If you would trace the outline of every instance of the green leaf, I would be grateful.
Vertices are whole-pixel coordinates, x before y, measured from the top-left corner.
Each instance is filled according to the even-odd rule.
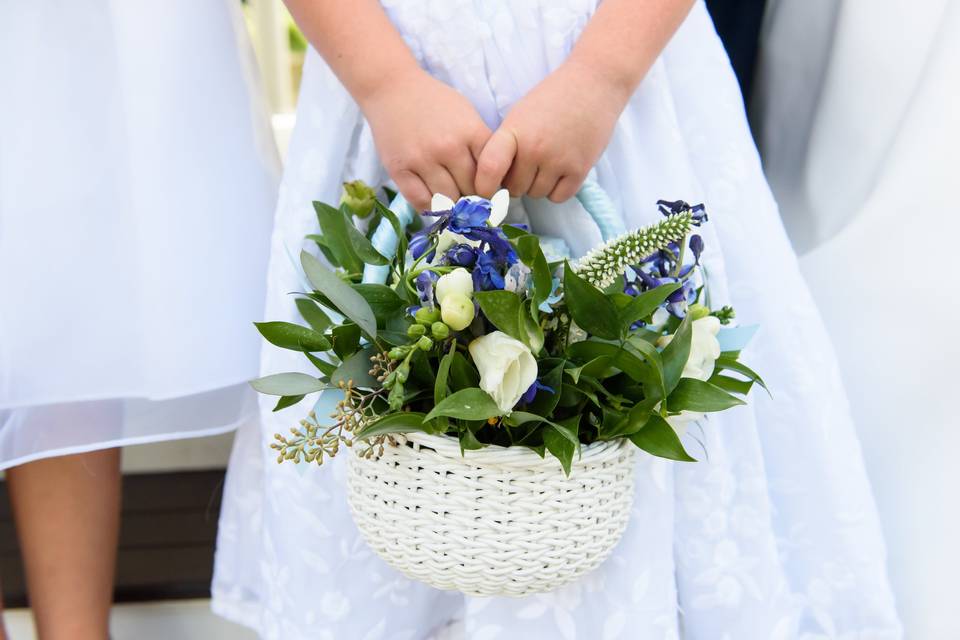
[[[589,333],[598,337],[613,340],[620,336],[620,326],[617,308],[613,301],[598,289],[575,273],[568,262],[564,262],[564,300],[570,313],[577,325]]]
[[[459,442],[462,456],[465,450],[476,450],[484,448],[486,445],[479,441],[473,432],[470,428],[463,428],[459,434]]]
[[[451,340],[450,349],[441,359],[438,366],[434,388],[434,405],[438,405],[449,393],[448,384],[448,380],[450,369],[456,353],[456,342]],[[445,428],[449,423],[446,416],[437,418],[438,428]]]
[[[386,219],[390,223],[399,239],[397,250],[394,257],[402,271],[407,248],[407,236],[404,228],[396,214],[378,200],[375,204],[376,211]],[[413,221],[416,222],[419,218],[415,216]]]
[[[518,323],[522,333],[520,340],[530,348],[532,354],[537,355],[543,347],[545,339],[543,330],[538,321],[539,315],[535,307],[532,306],[533,300],[527,299],[520,305]]]
[[[305,352],[306,356],[311,363],[326,376],[330,376],[336,369],[338,365],[334,363],[326,361],[311,354]]]
[[[397,316],[399,311],[404,308],[405,303],[395,291],[386,285],[373,283],[353,284],[352,288],[366,300],[380,324],[384,325],[392,318]]]
[[[346,324],[334,327],[331,332],[332,336],[332,347],[336,355],[343,361],[358,350],[361,334],[359,327],[352,323]]]
[[[299,351],[328,351],[331,347],[330,343],[320,332],[287,322],[267,322],[253,323],[266,340],[279,347]]]
[[[495,291],[476,292],[475,297],[479,304],[483,313],[499,330],[516,339],[525,342],[525,331],[521,332],[520,317],[521,311],[521,298],[513,292],[502,290]]]
[[[296,305],[301,316],[315,331],[322,333],[332,324],[332,321],[316,302],[308,298],[297,298]]]
[[[743,380],[729,376],[726,376],[719,373],[715,373],[709,378],[708,382],[716,386],[729,392],[746,396],[752,388],[754,382],[750,380]]]
[[[387,415],[372,423],[365,426],[354,434],[354,438],[363,440],[381,435],[420,432],[425,430],[424,414],[415,412],[400,412]]]
[[[747,366],[737,360],[735,355],[729,355],[725,353],[715,362],[715,367],[718,369],[734,371],[746,377],[753,382],[758,384],[769,393],[769,389],[759,374],[758,374]]]
[[[547,262],[540,246],[539,239],[532,235],[518,237],[516,244],[518,256],[522,262],[532,270],[533,292],[533,308],[537,307],[550,296],[553,285],[553,279]]]
[[[306,374],[290,372],[269,375],[254,380],[249,383],[258,392],[268,395],[282,396],[303,395],[330,388],[317,378]]]
[[[314,207],[322,233],[324,243],[330,252],[337,258],[337,262],[349,273],[360,273],[363,269],[363,262],[352,246],[348,232],[348,227],[355,229],[353,223],[339,210],[325,203],[314,201]]]
[[[439,416],[444,416],[467,420],[485,420],[491,417],[496,417],[502,414],[495,401],[484,391],[478,388],[468,388],[449,395],[434,406],[433,410],[429,412],[426,419],[430,420]]]
[[[615,367],[634,380],[640,382],[655,383],[658,378],[653,366],[637,355],[616,344],[609,343],[592,340],[586,340],[569,345],[567,349],[567,354],[570,359],[586,363],[578,375],[591,375],[599,377],[598,369],[602,371],[605,367]],[[592,361],[602,357],[610,358],[608,363],[603,360]]]
[[[479,374],[474,365],[459,351],[455,353],[451,366],[449,380],[452,391],[476,387],[479,383]]]
[[[352,320],[372,339],[376,339],[376,318],[370,306],[363,297],[331,271],[325,267],[312,255],[305,251],[301,251],[301,263],[308,279],[313,286],[328,299],[335,308],[343,315]]]
[[[511,224],[505,224],[501,226],[501,228],[507,238],[512,240],[526,236],[531,235],[529,232],[521,228]]]
[[[667,401],[667,405],[670,411],[677,412],[684,410],[699,412],[713,412],[722,411],[736,406],[745,404],[745,402],[711,383],[691,378],[681,378],[675,389],[670,394]]]
[[[340,382],[346,382],[352,379],[354,387],[369,388],[375,388],[379,385],[369,372],[372,366],[370,359],[378,350],[372,346],[356,352],[345,360],[341,364],[331,376],[330,381],[331,385],[338,386]]]
[[[550,423],[543,431],[543,438],[546,449],[559,460],[566,476],[569,476],[571,469],[573,456],[579,446],[579,441],[575,432],[575,426],[572,430],[569,425]]]
[[[628,437],[636,446],[652,455],[677,461],[692,462],[697,461],[685,451],[679,438],[674,430],[660,415],[652,414],[640,430]]]
[[[564,368],[564,361],[561,360],[547,372],[539,375],[542,384],[553,389],[553,394],[545,390],[539,391],[536,395],[533,402],[527,407],[528,411],[535,414],[545,416],[550,416],[558,404],[561,392],[562,376]],[[544,362],[540,361],[540,366],[543,366]]]
[[[692,322],[691,317],[689,313],[682,321],[670,342],[661,353],[661,357],[663,364],[663,376],[664,386],[668,394],[673,391],[681,378],[682,372],[689,358],[692,338]]]
[[[390,260],[376,250],[372,244],[356,227],[353,222],[351,213],[346,205],[342,205],[340,211],[344,219],[344,227],[346,231],[346,237],[356,255],[366,264],[381,266],[385,266],[390,264]]]
[[[285,396],[281,396],[272,411],[275,412],[294,405],[301,401],[306,396],[303,394],[297,394],[299,395]]]
[[[627,331],[635,321],[647,318],[665,301],[667,297],[682,286],[680,283],[671,283],[662,285],[633,297],[631,301],[620,311],[620,321]]]

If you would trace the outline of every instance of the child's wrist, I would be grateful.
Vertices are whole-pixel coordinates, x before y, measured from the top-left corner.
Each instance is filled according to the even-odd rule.
[[[376,80],[363,85],[351,88],[351,94],[363,111],[371,105],[381,100],[383,96],[400,87],[409,87],[418,80],[424,72],[415,62],[411,64],[405,64],[381,71],[376,74]]]
[[[598,61],[589,59],[585,56],[578,56],[576,50],[563,64],[561,68],[567,74],[580,86],[596,88],[605,98],[614,100],[620,104],[625,105],[636,88],[637,81],[629,74],[622,71],[615,66]]]

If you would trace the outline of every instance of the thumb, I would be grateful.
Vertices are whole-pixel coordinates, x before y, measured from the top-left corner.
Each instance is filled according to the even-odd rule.
[[[517,153],[517,141],[515,136],[511,131],[500,128],[494,132],[482,149],[477,159],[477,173],[475,184],[478,194],[485,197],[491,197],[495,191],[499,189]]]

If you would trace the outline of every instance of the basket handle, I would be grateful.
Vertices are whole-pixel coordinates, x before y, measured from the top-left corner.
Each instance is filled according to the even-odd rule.
[[[600,231],[602,237],[605,242],[625,232],[625,228],[622,219],[618,214],[611,198],[595,179],[591,175],[582,185],[575,196],[585,211],[589,214]],[[398,240],[393,226],[388,220],[381,220],[371,239],[374,248],[383,255],[390,256],[396,251]],[[417,211],[398,193],[388,207],[397,217],[400,223],[404,228],[411,223]],[[389,267],[366,264],[364,269],[363,283],[385,283],[389,273]]]

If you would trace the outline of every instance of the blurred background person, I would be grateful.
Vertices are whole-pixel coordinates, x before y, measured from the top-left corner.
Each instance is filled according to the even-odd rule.
[[[954,246],[960,230],[956,155],[960,137],[960,4],[946,0],[836,3],[829,0],[776,0],[768,4],[752,104],[753,123],[768,177],[810,286],[833,337],[886,534],[891,574],[908,637],[934,640],[960,637],[960,621],[955,614],[956,573],[960,570],[960,515],[951,492],[960,480],[955,458],[960,447],[960,429],[951,397],[960,349],[953,326],[960,311]]]
[[[113,583],[120,491],[119,446],[220,433],[255,418],[247,382],[258,371],[258,339],[249,322],[261,316],[272,210],[276,195],[277,161],[265,114],[250,100],[253,63],[236,2],[54,2],[0,2],[0,333],[0,467],[5,469],[23,555],[30,599],[41,639],[106,639]]]

